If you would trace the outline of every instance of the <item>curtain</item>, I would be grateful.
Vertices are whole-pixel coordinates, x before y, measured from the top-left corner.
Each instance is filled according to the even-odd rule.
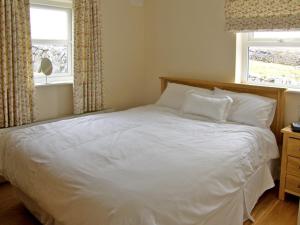
[[[103,86],[102,53],[101,30],[100,4],[100,0],[75,0],[74,3],[74,90],[74,113],[79,114],[87,112],[97,111],[103,109]]]
[[[31,38],[30,29],[30,9],[29,0],[0,0],[0,83],[0,128],[17,126],[29,123],[33,121],[33,93],[34,85],[33,81],[32,60]]]
[[[300,28],[300,0],[226,0],[225,7],[226,26],[226,30],[231,31],[237,32],[246,31],[269,30],[291,30]]]

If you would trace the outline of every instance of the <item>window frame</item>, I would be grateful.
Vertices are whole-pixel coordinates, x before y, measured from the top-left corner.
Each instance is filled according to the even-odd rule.
[[[51,75],[51,79],[56,78],[67,77],[66,81],[48,82],[38,83],[36,80],[35,76],[39,74],[40,73],[34,73],[34,80],[35,86],[39,86],[57,84],[73,84],[73,15],[72,4],[63,3],[59,2],[50,2],[52,1],[47,2],[47,3],[41,0],[37,1],[32,0],[30,4],[30,8],[43,9],[53,9],[55,10],[67,12],[68,18],[68,35],[67,40],[63,40],[41,39],[35,39],[33,38],[31,39],[32,45],[37,44],[43,44],[48,45],[46,44],[55,45],[67,45],[68,51],[68,73],[59,73],[59,75],[58,75],[54,73]]]
[[[300,84],[295,86],[296,85],[287,85],[273,84],[253,82],[248,80],[249,62],[249,56],[248,51],[249,47],[300,47],[300,38],[294,38],[276,39],[268,38],[258,39],[254,39],[254,32],[250,32],[248,33],[237,33],[236,38],[236,73],[235,80],[237,83],[241,83],[257,85],[263,86],[280,87],[298,89],[300,89]]]

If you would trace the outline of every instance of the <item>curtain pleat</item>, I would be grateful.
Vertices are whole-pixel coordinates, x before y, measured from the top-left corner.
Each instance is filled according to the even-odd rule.
[[[300,29],[300,0],[226,0],[225,7],[226,26],[226,30],[236,32],[254,31],[265,30],[269,31],[276,30],[291,30]]]
[[[74,90],[74,113],[77,114],[96,111],[103,109],[103,85],[102,52],[101,29],[101,17],[100,15],[101,11],[100,0],[75,0],[74,3]]]
[[[33,122],[33,97],[34,87],[32,65],[32,56],[30,26],[30,9],[29,0],[0,0],[0,58],[1,56],[0,65],[0,128],[18,126]]]

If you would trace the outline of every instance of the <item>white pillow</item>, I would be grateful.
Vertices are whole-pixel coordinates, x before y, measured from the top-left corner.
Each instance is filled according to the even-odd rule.
[[[199,88],[186,85],[184,85],[173,83],[169,83],[166,89],[163,93],[160,98],[157,102],[156,104],[160,106],[163,106],[171,108],[178,110],[181,108],[185,97],[185,93],[190,90],[192,90],[205,94],[213,94],[213,91],[208,89]]]
[[[244,93],[240,93],[228,91],[215,88],[214,94],[219,95],[225,95],[231,97],[234,101],[232,105],[231,109],[229,113],[228,120],[231,121],[251,125],[264,128],[269,128],[271,125],[275,114],[276,106],[276,100],[269,98],[251,94]]]
[[[192,91],[187,91],[186,96],[181,110],[183,114],[190,114],[194,115],[201,116],[212,119],[219,122],[226,122],[226,121],[231,105],[233,101],[230,97],[226,96],[221,96],[221,97],[213,95],[205,95]]]

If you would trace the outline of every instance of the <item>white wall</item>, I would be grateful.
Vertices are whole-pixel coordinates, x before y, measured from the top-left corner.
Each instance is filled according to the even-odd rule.
[[[145,102],[142,94],[145,82],[144,63],[145,54],[144,47],[144,8],[132,5],[129,0],[102,0],[103,21],[104,67],[104,95],[105,107],[112,107],[116,109],[122,109],[139,105]],[[36,88],[36,96],[37,120],[41,120],[50,119],[72,114],[73,110],[72,85],[57,85],[53,86],[42,86]]]
[[[148,76],[148,81],[151,85],[148,90],[148,100],[151,101],[157,98],[159,94],[159,88],[157,76],[163,74],[174,74],[180,76],[184,75],[195,78],[213,80],[232,82],[234,81],[235,67],[235,34],[224,32],[224,10],[223,1],[217,0],[204,1],[194,0],[183,1],[181,0],[152,0],[146,2],[146,13],[145,13],[147,45],[146,52],[146,64]]]
[[[145,83],[145,75],[144,71],[145,57],[145,52],[144,48],[145,44],[144,35],[145,35],[144,20],[144,8],[132,5],[129,0],[103,0],[103,9],[104,23],[103,27],[104,33],[104,83],[105,105],[108,107],[112,107],[118,109],[122,109],[141,104],[144,102],[143,91]]]
[[[146,53],[147,93],[147,101],[152,102],[159,97],[159,85],[158,76],[164,74],[174,74],[181,77],[183,76],[202,79],[229,82],[233,82],[235,78],[235,58],[236,44],[235,35],[225,31],[224,8],[224,1],[216,0],[203,1],[197,0],[147,0],[145,6],[146,48]],[[292,121],[298,120],[298,105],[300,105],[300,95],[295,93],[288,93],[286,104],[286,124]]]
[[[37,120],[43,120],[55,118],[64,116],[72,114],[73,110],[73,93],[72,84],[63,84],[65,85],[42,86],[37,86],[35,94],[35,111],[36,115],[35,116]]]

